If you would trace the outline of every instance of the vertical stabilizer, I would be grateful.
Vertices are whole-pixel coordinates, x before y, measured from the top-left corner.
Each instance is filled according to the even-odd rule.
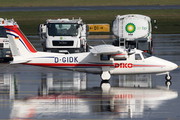
[[[9,38],[10,46],[12,53],[13,57],[18,56],[23,56],[21,57],[25,56],[23,57],[29,56],[33,53],[36,53],[36,49],[34,47],[25,36],[18,27],[17,25],[14,25],[10,26],[5,26],[8,38]]]

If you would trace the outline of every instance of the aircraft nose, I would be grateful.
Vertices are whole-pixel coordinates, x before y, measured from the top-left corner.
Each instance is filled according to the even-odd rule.
[[[177,64],[170,62],[168,62],[167,65],[167,71],[171,71],[177,68],[179,66]]]

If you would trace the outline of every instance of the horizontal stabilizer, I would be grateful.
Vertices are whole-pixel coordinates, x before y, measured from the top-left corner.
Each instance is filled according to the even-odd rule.
[[[16,60],[18,61],[13,61],[9,64],[16,64],[27,63],[33,60]]]
[[[97,46],[96,46],[91,49],[90,50],[91,53],[96,54],[108,54],[106,55],[117,54],[124,53],[124,49],[125,51],[124,47],[116,47],[112,45],[99,45]]]

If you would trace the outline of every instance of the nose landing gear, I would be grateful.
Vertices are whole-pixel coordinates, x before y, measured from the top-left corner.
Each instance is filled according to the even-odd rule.
[[[165,77],[166,80],[165,85],[169,88],[170,85],[171,87],[172,83],[170,80],[172,79],[172,77],[168,72],[167,75]]]
[[[168,73],[165,77],[165,78],[168,82],[169,79],[169,82],[172,78],[172,76]]]

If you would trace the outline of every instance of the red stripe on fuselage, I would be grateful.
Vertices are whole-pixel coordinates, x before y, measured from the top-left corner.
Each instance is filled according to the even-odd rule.
[[[85,64],[71,63],[24,63],[22,64],[31,65],[39,66],[54,67],[96,67],[111,66],[115,66],[112,64]]]
[[[115,67],[114,64],[85,64],[71,63],[24,63],[22,64],[31,65],[38,66],[53,67],[105,67],[103,66]],[[133,67],[165,67],[165,65],[133,65]]]
[[[20,36],[22,40],[30,51],[31,52],[36,53],[36,50],[33,46],[25,36],[18,27],[18,26],[16,25],[12,26],[6,26],[4,27],[10,29],[7,31],[14,32]]]
[[[167,67],[164,65],[133,65],[133,67]]]

